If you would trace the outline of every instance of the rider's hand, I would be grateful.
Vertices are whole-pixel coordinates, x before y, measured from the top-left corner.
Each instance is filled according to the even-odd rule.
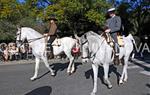
[[[105,32],[109,33],[111,30],[112,29],[106,29]]]
[[[47,34],[42,35],[45,37],[46,37],[49,35]]]

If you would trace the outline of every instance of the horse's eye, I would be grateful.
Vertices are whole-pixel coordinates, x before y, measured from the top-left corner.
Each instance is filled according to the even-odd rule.
[[[20,33],[15,34],[18,36]]]

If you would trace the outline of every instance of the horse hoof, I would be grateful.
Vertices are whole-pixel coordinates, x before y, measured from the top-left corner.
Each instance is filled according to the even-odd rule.
[[[53,73],[51,73],[51,76],[55,76],[55,74]]]
[[[127,79],[122,80],[125,82],[127,82]]]
[[[75,73],[75,71],[72,71],[71,74]]]
[[[109,84],[108,89],[112,89],[112,85],[110,85]]]
[[[72,75],[72,73],[70,72],[68,72],[68,75]]]
[[[31,81],[35,81],[37,79],[35,78],[30,78]]]
[[[119,86],[120,85],[124,84],[124,82],[119,82]]]
[[[95,95],[97,94],[93,92],[92,91],[90,95]]]

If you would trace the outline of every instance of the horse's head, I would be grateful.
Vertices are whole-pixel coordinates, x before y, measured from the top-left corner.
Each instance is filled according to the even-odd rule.
[[[82,62],[85,63],[87,63],[89,60],[89,45],[88,40],[86,36],[86,34],[85,34],[82,36],[81,37],[79,42],[80,44],[81,54],[82,52],[81,57],[82,55],[81,59],[82,57]]]
[[[16,34],[16,39],[17,47],[23,46],[21,45],[25,42],[26,38],[25,34],[22,32],[22,28],[18,28],[18,30]]]

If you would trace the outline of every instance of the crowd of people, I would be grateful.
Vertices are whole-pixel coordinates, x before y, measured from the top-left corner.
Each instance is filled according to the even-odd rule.
[[[28,55],[33,56],[32,54],[32,50],[29,46],[28,44],[25,44],[21,47],[19,48],[15,45],[17,44],[12,42],[7,44],[5,43],[1,43],[0,46],[0,53],[1,61],[7,62],[10,61],[24,59],[28,59],[29,57],[30,56]]]

